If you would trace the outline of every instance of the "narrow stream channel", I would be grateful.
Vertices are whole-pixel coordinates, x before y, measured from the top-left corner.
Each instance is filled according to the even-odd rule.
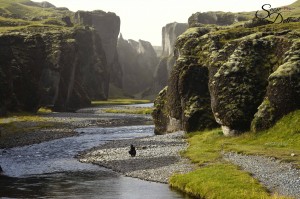
[[[168,185],[140,180],[123,176],[108,169],[90,164],[81,163],[74,158],[75,155],[82,151],[104,143],[111,140],[126,139],[149,136],[153,135],[153,125],[145,126],[128,126],[122,127],[100,128],[97,127],[77,129],[80,135],[22,147],[18,147],[4,150],[0,150],[0,164],[5,172],[3,176],[0,176],[0,197],[5,198],[90,198],[113,199],[136,199],[140,198],[147,199],[168,199],[187,198],[176,192],[169,189]]]

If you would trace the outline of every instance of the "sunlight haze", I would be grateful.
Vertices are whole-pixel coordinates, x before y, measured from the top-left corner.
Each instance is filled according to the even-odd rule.
[[[102,10],[116,13],[121,19],[121,32],[125,40],[126,39],[143,40],[150,41],[154,45],[158,46],[161,45],[161,31],[162,27],[171,22],[175,22],[187,23],[188,18],[195,12],[218,11],[229,11],[233,12],[261,10],[261,6],[264,4],[271,4],[273,8],[290,4],[296,1],[294,0],[250,0],[246,1],[234,0],[211,0],[207,1],[201,0],[136,0],[49,0],[47,1],[58,7],[66,7],[73,11],[82,10],[90,11],[95,10]],[[37,2],[41,2],[45,0],[34,0]]]

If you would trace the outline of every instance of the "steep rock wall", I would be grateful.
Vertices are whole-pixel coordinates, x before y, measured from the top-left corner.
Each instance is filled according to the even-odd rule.
[[[180,35],[184,32],[185,32],[188,27],[188,24],[184,23],[179,23],[176,22],[168,24],[162,28],[162,51],[161,55],[160,60],[154,72],[154,81],[152,86],[150,90],[149,88],[148,95],[150,95],[157,94],[160,90],[164,88],[167,84],[168,79],[170,76],[171,71],[175,63],[174,50],[175,44],[178,37]]]
[[[188,24],[184,23],[180,23],[174,22],[175,23],[170,23],[163,27],[162,30],[162,45],[163,49],[162,56],[167,56],[173,55],[174,51],[174,48],[177,37],[181,34],[188,28]]]
[[[146,90],[152,85],[153,81],[153,74],[158,61],[157,55],[150,42],[139,40],[140,41],[128,40],[128,41],[123,39],[122,35],[121,35],[118,42],[118,50],[119,60],[122,67],[123,75],[123,88],[128,94],[133,95]]]
[[[122,70],[119,63],[117,51],[117,47],[118,37],[120,30],[120,23],[121,25],[120,17],[114,13],[110,12],[106,12],[99,10],[89,12],[83,11],[79,11],[75,13],[75,22],[79,24],[86,25],[93,27],[99,35],[102,41],[102,46],[105,52],[108,67],[110,70],[109,77],[112,76],[108,80],[106,87],[107,91],[107,97],[108,95],[109,83],[113,83],[116,87],[122,88],[121,81],[119,81],[122,77]]]
[[[248,28],[241,27],[230,27],[206,26],[190,28],[176,41],[176,63],[172,71],[167,90],[164,95],[157,98],[153,115],[156,126],[156,131],[161,134],[161,129],[171,131],[183,129],[187,131],[200,130],[216,126],[216,122],[222,126],[224,135],[234,135],[249,130],[252,125],[252,130],[262,130],[271,126],[284,115],[292,111],[300,108],[299,100],[300,94],[299,80],[300,76],[299,59],[298,53],[300,28],[299,24],[294,23],[293,26],[286,24],[271,29],[272,25]],[[165,121],[160,123],[157,121]]]
[[[64,31],[51,29],[47,30],[34,28],[15,33],[5,33],[0,35],[0,52],[1,56],[6,58],[0,60],[0,102],[0,111],[3,115],[8,111],[24,110],[29,111],[36,111],[40,106],[50,107],[55,110],[61,111],[74,110],[84,106],[90,105],[90,100],[94,98],[106,98],[105,85],[109,72],[107,66],[105,56],[101,46],[101,40],[96,32],[88,29],[72,29]]]

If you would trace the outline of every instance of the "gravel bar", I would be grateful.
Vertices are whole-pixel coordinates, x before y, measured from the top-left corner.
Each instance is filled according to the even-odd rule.
[[[245,155],[234,153],[225,153],[223,157],[227,160],[239,166],[246,171],[249,172],[265,186],[270,190],[275,193],[277,192],[278,194],[283,195],[294,197],[300,199],[300,173],[299,169],[294,168],[291,163],[283,163],[278,160],[274,158],[250,155]]]
[[[153,136],[149,137],[114,141],[109,142],[96,148],[92,149],[81,154],[78,157],[81,162],[92,163],[108,168],[121,173],[127,176],[133,177],[149,181],[164,183],[168,183],[169,177],[175,173],[186,173],[192,171],[194,167],[188,160],[180,156],[179,152],[186,149],[188,145],[184,139],[184,132],[181,131],[169,134]],[[136,147],[137,155],[132,158],[128,152],[132,143]]]
[[[15,119],[12,117],[6,119],[12,122],[14,127],[13,130],[17,130],[19,132],[10,132],[6,129],[0,126],[0,149],[4,149],[29,145],[66,137],[75,136],[79,134],[75,130],[76,128],[95,127],[109,127],[126,126],[148,124],[152,124],[152,120],[150,116],[146,115],[122,114],[117,114],[95,113],[97,112],[101,112],[101,108],[88,108],[82,109],[75,113],[60,112],[62,113],[53,113],[38,115],[43,120],[38,122],[34,121],[13,121]]]

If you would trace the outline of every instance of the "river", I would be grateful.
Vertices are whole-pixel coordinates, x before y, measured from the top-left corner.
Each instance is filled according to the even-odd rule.
[[[189,198],[175,191],[172,190],[165,184],[150,182],[123,176],[108,169],[90,164],[81,163],[74,158],[78,153],[87,149],[103,144],[108,141],[113,140],[126,139],[149,136],[153,135],[154,129],[153,125],[141,125],[137,126],[127,126],[103,128],[99,127],[93,127],[77,129],[80,134],[76,136],[54,140],[37,144],[22,147],[18,147],[4,150],[0,150],[0,163],[6,175],[0,176],[0,197],[5,198],[90,198],[113,199],[170,199]],[[118,113],[113,116],[118,118]],[[124,115],[119,116],[124,118]]]

